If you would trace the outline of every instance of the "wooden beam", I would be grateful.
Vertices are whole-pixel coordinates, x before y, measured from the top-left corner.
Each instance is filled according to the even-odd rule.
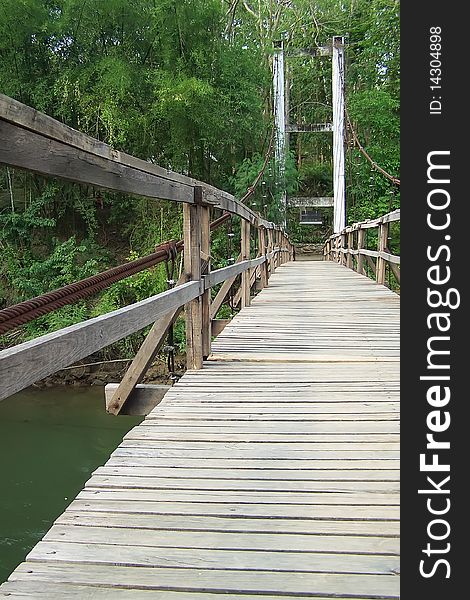
[[[242,220],[241,225],[241,248],[242,260],[250,260],[250,223]],[[241,307],[243,308],[250,305],[251,295],[250,296],[251,286],[251,273],[249,269],[242,272],[241,291]]]
[[[215,319],[217,314],[232,286],[236,279],[237,275],[234,275],[224,281],[219,291],[213,301],[212,301],[210,314],[211,320]],[[237,259],[235,264],[241,261],[241,253],[237,258]],[[215,271],[210,275],[212,276]]]
[[[378,246],[378,250],[379,254],[377,258],[376,273],[376,280],[378,284],[384,285],[385,281],[386,262],[384,257],[380,254],[385,252],[385,249],[388,244],[388,230],[389,228],[388,223],[381,223],[379,227]]]
[[[356,269],[359,274],[364,274],[364,255],[360,252],[363,250],[365,241],[365,230],[359,228],[358,233],[358,251],[357,264]]]
[[[162,317],[152,327],[138,351],[120,383],[115,389],[113,396],[108,395],[107,411],[112,414],[116,415],[121,413],[137,384],[141,382],[147,371],[163,345],[168,331],[171,325],[175,322],[184,308],[180,306],[175,310]],[[183,275],[177,282],[177,287],[186,281]]]
[[[72,128],[16,100],[0,94],[0,163],[34,172],[100,188],[134,195],[190,203],[194,202],[193,188],[202,187],[202,203],[215,206],[248,220],[253,224],[260,220],[259,215],[236,199],[233,195],[204,183],[119,151],[104,143]],[[274,228],[275,224],[261,219],[265,227]]]
[[[231,319],[214,319],[211,323],[211,329],[212,335],[213,337],[217,337],[231,321]]]
[[[289,197],[288,200],[288,206],[295,208],[295,207],[306,208],[310,207],[313,208],[325,208],[334,206],[334,197]]]
[[[202,351],[203,359],[205,359],[211,354],[211,320],[210,315],[211,293],[210,289],[204,286],[205,290],[201,298],[202,324]],[[211,268],[210,259],[210,208],[206,206],[201,206],[200,211],[201,241],[201,255],[208,258],[204,261],[204,268],[201,272],[201,275],[206,276],[210,273]],[[202,200],[202,188],[195,188],[195,192],[198,193]]]
[[[119,414],[123,415],[142,416],[147,416],[161,401],[166,393],[172,387],[166,385],[140,384],[135,387],[129,397]],[[107,411],[109,412],[109,407],[112,403],[118,387],[118,383],[110,383],[105,386],[105,402]]]
[[[258,227],[258,238],[259,254],[265,257],[265,260],[261,266],[260,282],[261,288],[267,287],[268,283],[268,265],[266,257],[266,230],[262,227]]]
[[[197,297],[201,292],[201,282],[187,282],[181,286],[112,312],[60,330],[4,350],[0,352],[0,400],[63,368],[72,364],[133,333],[154,322],[161,317]]]
[[[172,182],[180,183],[191,188],[199,182],[191,178],[119,151],[107,144],[70,127],[65,124],[10,97],[0,94],[0,119],[45,137],[65,144],[80,150],[112,161],[116,161],[122,164],[141,171],[159,176]]]
[[[202,206],[198,204],[194,205],[189,205],[185,204],[183,208],[184,252],[184,271],[188,280],[192,280],[199,283],[201,279],[201,222],[202,218],[201,214]],[[202,340],[202,302],[200,297],[195,297],[185,308],[186,330],[186,348],[187,370],[201,369],[203,363]],[[201,285],[201,293],[204,291]]]
[[[116,160],[111,160],[76,148],[59,141],[49,138],[0,120],[0,162],[9,166],[28,170],[33,172],[95,187],[144,197],[157,198],[189,203],[193,202],[193,188],[126,165]]]
[[[318,133],[329,133],[333,131],[333,127],[332,123],[318,123],[314,124],[288,124],[286,127],[286,131],[289,133],[305,133],[309,132]]]

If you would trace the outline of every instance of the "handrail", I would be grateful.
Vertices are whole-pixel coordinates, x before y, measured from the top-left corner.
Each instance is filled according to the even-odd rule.
[[[388,247],[389,224],[400,220],[400,210],[398,209],[375,219],[359,222],[344,228],[341,232],[331,235],[325,243],[323,253],[326,260],[334,260],[362,274],[366,274],[364,266],[364,257],[375,276],[377,283],[385,285],[386,264],[400,284],[400,257],[391,253]],[[370,250],[365,247],[365,234],[367,229],[378,228],[377,250]],[[373,258],[377,259],[374,264]]]
[[[0,351],[0,401],[43,378],[84,358],[156,321],[168,313],[177,309],[202,296],[212,287],[230,278],[263,264],[269,260],[269,256],[261,256],[256,259],[243,261],[227,267],[212,271],[198,280],[184,283],[174,288],[125,307],[39,337],[7,349]],[[277,249],[274,254],[280,253],[282,249]]]
[[[194,204],[198,202],[235,214],[252,224],[270,229],[279,229],[277,225],[264,219],[229,193],[197,180],[119,151],[106,144],[72,128],[16,100],[0,94],[0,163],[13,167],[117,192],[144,197]],[[197,199],[198,188],[202,189]]]
[[[199,369],[210,352],[211,328],[219,307],[237,277],[241,274],[241,284],[238,293],[242,307],[250,305],[250,291],[259,271],[260,286],[265,288],[274,269],[293,256],[293,247],[282,227],[264,219],[230,194],[212,186],[119,151],[15,100],[0,94],[0,164],[96,187],[137,196],[183,202],[184,238],[178,244],[184,248],[184,273],[175,288],[142,301],[4,350],[0,352],[0,400],[57,371],[153,323],[151,330],[108,406],[108,411],[118,414],[137,383],[141,380],[172,324],[185,305],[188,369]],[[210,231],[228,218],[227,213],[241,217],[241,245],[240,262],[227,267],[210,272]],[[259,254],[254,260],[250,256],[250,225],[257,229]],[[210,208],[220,209],[226,213],[210,225]],[[220,283],[224,283],[212,305],[210,297],[210,288]]]

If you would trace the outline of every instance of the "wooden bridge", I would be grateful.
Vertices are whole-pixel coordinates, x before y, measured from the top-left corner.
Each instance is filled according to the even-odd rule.
[[[143,187],[156,197],[179,197],[185,204],[185,276],[178,286],[148,300],[0,352],[1,393],[4,397],[36,380],[148,324],[156,322],[135,361],[108,404],[110,412],[119,412],[131,399],[168,326],[184,305],[186,313],[189,370],[139,425],[129,432],[105,465],[97,469],[84,488],[0,590],[0,597],[172,599],[249,598],[383,599],[399,597],[398,534],[398,343],[399,297],[383,285],[387,268],[399,274],[398,259],[387,248],[389,223],[400,218],[398,213],[356,225],[327,241],[324,261],[292,262],[292,247],[285,233],[225,193],[169,173],[156,192],[151,191],[164,174],[129,157],[112,155],[109,149],[11,101],[0,105],[0,162],[57,176],[56,157],[68,156],[62,164],[68,178],[79,177],[110,189],[132,185],[119,175],[122,165],[141,182],[147,168],[153,177]],[[210,206],[237,214],[241,220],[241,249],[238,263],[210,271]],[[217,324],[217,310],[238,276],[242,276],[238,292],[242,309],[229,324]],[[363,231],[378,227],[377,250],[366,247]],[[35,143],[56,148],[49,160],[30,150]],[[250,225],[257,229],[258,255],[252,258]],[[175,191],[176,182],[186,187],[184,201]],[[5,148],[6,131],[15,142]],[[84,165],[93,165],[93,175],[83,172]],[[376,282],[364,276],[365,270],[375,274]],[[214,298],[210,288],[222,285]],[[214,342],[210,337],[225,326]],[[255,286],[262,290],[252,299]]]

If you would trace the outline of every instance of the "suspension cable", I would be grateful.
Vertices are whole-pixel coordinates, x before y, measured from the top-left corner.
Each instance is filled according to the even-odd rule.
[[[373,160],[372,158],[362,145],[352,123],[347,106],[345,83],[343,70],[339,67],[339,71],[341,79],[341,84],[343,89],[344,107],[347,123],[355,143],[361,154],[366,158],[373,168],[379,172],[396,186],[400,186],[400,179],[390,174]]]

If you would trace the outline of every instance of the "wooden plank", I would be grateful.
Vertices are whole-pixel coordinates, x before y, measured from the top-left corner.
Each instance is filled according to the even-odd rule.
[[[234,280],[236,276],[244,272],[251,267],[253,261],[247,260],[241,260],[232,265],[215,270],[205,277],[205,284],[207,288],[212,287],[228,280]]]
[[[200,293],[200,282],[189,282],[181,286],[112,312],[40,337],[0,352],[0,399],[5,398],[35,382],[143,328],[169,312],[197,297]]]
[[[298,463],[284,467],[278,466],[274,468],[263,467],[253,468],[235,468],[231,464],[231,471],[227,473],[227,468],[219,463],[218,467],[209,467],[205,466],[201,468],[189,467],[163,467],[153,461],[137,465],[126,457],[125,464],[118,464],[108,461],[107,465],[96,470],[93,474],[103,477],[112,477],[117,476],[116,481],[121,481],[122,476],[138,485],[138,479],[144,478],[142,487],[147,487],[145,483],[149,480],[151,484],[159,478],[170,479],[203,479],[219,481],[239,481],[243,480],[258,481],[272,481],[277,483],[282,480],[287,482],[308,481],[334,482],[335,486],[340,482],[370,482],[377,481],[382,482],[399,481],[399,469],[392,470],[385,467],[375,468],[369,463],[368,468],[337,468],[329,471],[326,466],[315,469],[308,469]],[[133,466],[127,466],[128,462]]]
[[[337,481],[333,480],[307,481],[298,479],[285,481],[257,479],[208,479],[197,477],[197,470],[192,478],[156,477],[139,477],[95,474],[87,483],[86,487],[105,489],[168,490],[183,490],[246,491],[255,493],[259,491],[293,491],[301,493],[319,492],[340,493],[357,492],[366,493],[381,492],[385,494],[394,494],[399,492],[399,485],[393,481],[365,481],[345,480]]]
[[[318,132],[328,133],[333,131],[333,127],[332,123],[317,123],[315,124],[288,124],[286,127],[286,132],[291,133],[300,133],[311,132],[320,133]]]
[[[10,97],[0,94],[0,119],[45,137],[62,143],[77,149],[105,159],[118,162],[135,169],[153,174],[170,181],[179,183],[189,188],[199,183],[192,178],[170,171],[152,163],[142,160],[119,151],[101,141],[91,137],[68,126]]]
[[[327,505],[342,505],[355,506],[359,505],[372,506],[399,506],[399,495],[395,492],[389,493],[360,491],[346,493],[340,490],[333,492],[283,492],[275,490],[219,490],[171,489],[159,488],[158,497],[159,501],[176,502],[192,502],[197,503],[222,502],[228,504],[251,503],[272,504]],[[153,501],[157,495],[153,489],[123,488],[114,488],[110,489],[102,488],[87,487],[76,497],[81,499]]]
[[[213,319],[211,322],[211,334],[213,337],[217,337],[231,321],[230,319]]]
[[[11,577],[14,594],[42,585],[47,589],[67,585],[71,590],[100,589],[129,592],[129,599],[142,592],[158,593],[239,596],[380,599],[398,597],[399,469],[398,401],[399,381],[398,345],[399,298],[388,289],[333,262],[284,264],[288,240],[272,229],[271,241],[282,249],[276,257],[277,270],[270,285],[254,298],[251,306],[239,312],[213,343],[212,355],[202,370],[187,371],[142,424],[131,430],[104,466],[97,469],[75,500]]]
[[[271,571],[206,570],[200,569],[161,568],[157,571],[152,567],[144,567],[85,564],[61,563],[45,561],[31,561],[19,566],[12,581],[22,579],[46,582],[54,582],[125,587],[139,589],[217,592],[234,592],[276,594],[280,593],[337,596],[339,592],[351,598],[363,596],[371,598],[399,598],[398,578],[395,574],[385,575],[376,575],[325,573],[305,573],[300,577],[298,573],[290,573]]]
[[[62,514],[56,521],[57,525],[120,528],[134,528],[138,531],[142,530],[189,531],[209,532],[216,531],[264,533],[304,534],[309,531],[309,535],[350,535],[388,537],[397,537],[399,533],[399,523],[395,521],[364,521],[359,518],[347,520],[333,519],[269,518],[240,516],[235,518],[220,516],[194,515],[186,515],[183,520],[180,514],[161,514],[151,522],[146,512],[121,513],[113,512],[111,508],[105,513],[98,511],[78,511],[69,510]],[[67,534],[58,538],[67,537]]]
[[[374,575],[388,575],[399,569],[399,562],[396,556],[383,554],[375,555],[366,555],[344,552],[338,553],[298,551],[278,551],[252,550],[245,547],[240,550],[199,547],[199,532],[175,532],[175,543],[183,535],[193,535],[195,540],[192,546],[169,546],[164,543],[164,534],[171,535],[171,532],[162,532],[154,545],[150,536],[154,533],[145,530],[119,529],[106,528],[104,533],[109,535],[108,542],[97,527],[85,528],[77,526],[53,527],[51,534],[56,529],[64,530],[63,534],[72,536],[72,540],[66,543],[56,540],[41,541],[27,557],[31,565],[38,561],[61,563],[78,563],[84,566],[91,564],[149,567],[160,569],[172,564],[178,565],[184,578],[186,569],[225,570],[234,574],[241,571],[246,572],[261,570],[277,573],[334,573]],[[311,539],[335,540],[337,536],[310,536]],[[296,534],[287,535],[277,534],[276,539],[294,539]],[[86,529],[92,540],[105,538],[101,543],[96,541],[87,542]],[[245,534],[249,539],[256,538],[258,534]],[[223,533],[225,537],[243,535]],[[335,542],[339,544],[349,536],[346,536]],[[147,543],[134,545],[134,540]],[[121,539],[124,543],[115,543],[114,539]],[[78,543],[73,540],[85,540]]]
[[[288,207],[334,207],[334,197],[289,197],[288,200]]]
[[[399,545],[397,537],[324,535],[300,534],[236,532],[224,531],[198,531],[146,529],[103,527],[98,524],[94,526],[70,525],[54,525],[44,537],[44,542],[39,544],[28,557],[44,558],[44,546],[50,546],[57,542],[61,545],[62,560],[69,560],[65,553],[72,544],[89,544],[89,551],[93,551],[91,545],[111,545],[130,546],[133,553],[136,548],[144,547],[143,552],[147,551],[147,562],[150,558],[150,548],[159,548],[158,557],[166,556],[161,549],[178,548],[209,550],[205,553],[185,553],[188,563],[184,566],[196,566],[204,554],[210,560],[214,560],[214,567],[222,568],[236,561],[239,568],[249,569],[251,564],[253,568],[261,568],[270,557],[255,555],[259,552],[273,553],[281,551],[289,556],[284,562],[281,557],[275,568],[282,570],[307,570],[312,557],[308,553],[373,555],[372,556],[398,556]],[[87,561],[94,561],[89,557],[82,557]],[[77,553],[75,547],[69,555]],[[329,560],[329,570],[334,570]],[[228,551],[237,550],[229,556]],[[113,559],[108,554],[107,562]],[[213,551],[220,550],[226,551],[217,553]],[[220,559],[216,564],[217,554]],[[200,566],[208,567],[207,563]],[[66,545],[62,544],[66,539]]]
[[[190,203],[194,202],[193,191],[195,187],[202,187],[202,202],[219,208],[248,220],[254,225],[259,219],[258,215],[230,194],[206,184],[119,151],[104,143],[72,128],[9,97],[0,94],[0,162],[72,181],[136,195]],[[265,227],[275,228],[273,223],[262,220]],[[15,142],[10,147],[10,141]]]
[[[193,202],[193,188],[165,179],[158,175],[130,167],[125,164],[77,149],[77,148],[43,136],[0,120],[0,163],[17,168],[25,169],[43,175],[54,177],[103,189],[145,197],[189,203]]]
[[[93,599],[100,600],[154,600],[220,600],[220,593],[173,591],[159,591],[151,589],[144,590],[140,589],[128,589],[124,587],[93,585],[76,585],[68,583],[46,582],[39,582],[20,580],[20,581],[4,583],[0,589],[0,598],[7,597],[11,599],[20,598],[37,598],[47,600],[61,600],[65,598],[75,600]],[[246,600],[247,596],[243,594],[224,594],[223,600]],[[280,600],[281,596],[263,595],[263,600]],[[295,596],[289,595],[290,600],[304,600],[305,596]],[[336,600],[350,600],[351,596],[347,599],[343,596],[336,596]],[[316,600],[332,600],[329,598],[316,596]],[[355,596],[355,600],[368,600],[366,599]]]
[[[124,415],[141,416],[146,416],[161,402],[165,394],[170,388],[170,386],[146,384],[148,385],[137,385],[130,394],[124,406],[119,412]],[[110,383],[105,386],[105,404],[107,408],[112,402],[119,384],[115,383]]]

